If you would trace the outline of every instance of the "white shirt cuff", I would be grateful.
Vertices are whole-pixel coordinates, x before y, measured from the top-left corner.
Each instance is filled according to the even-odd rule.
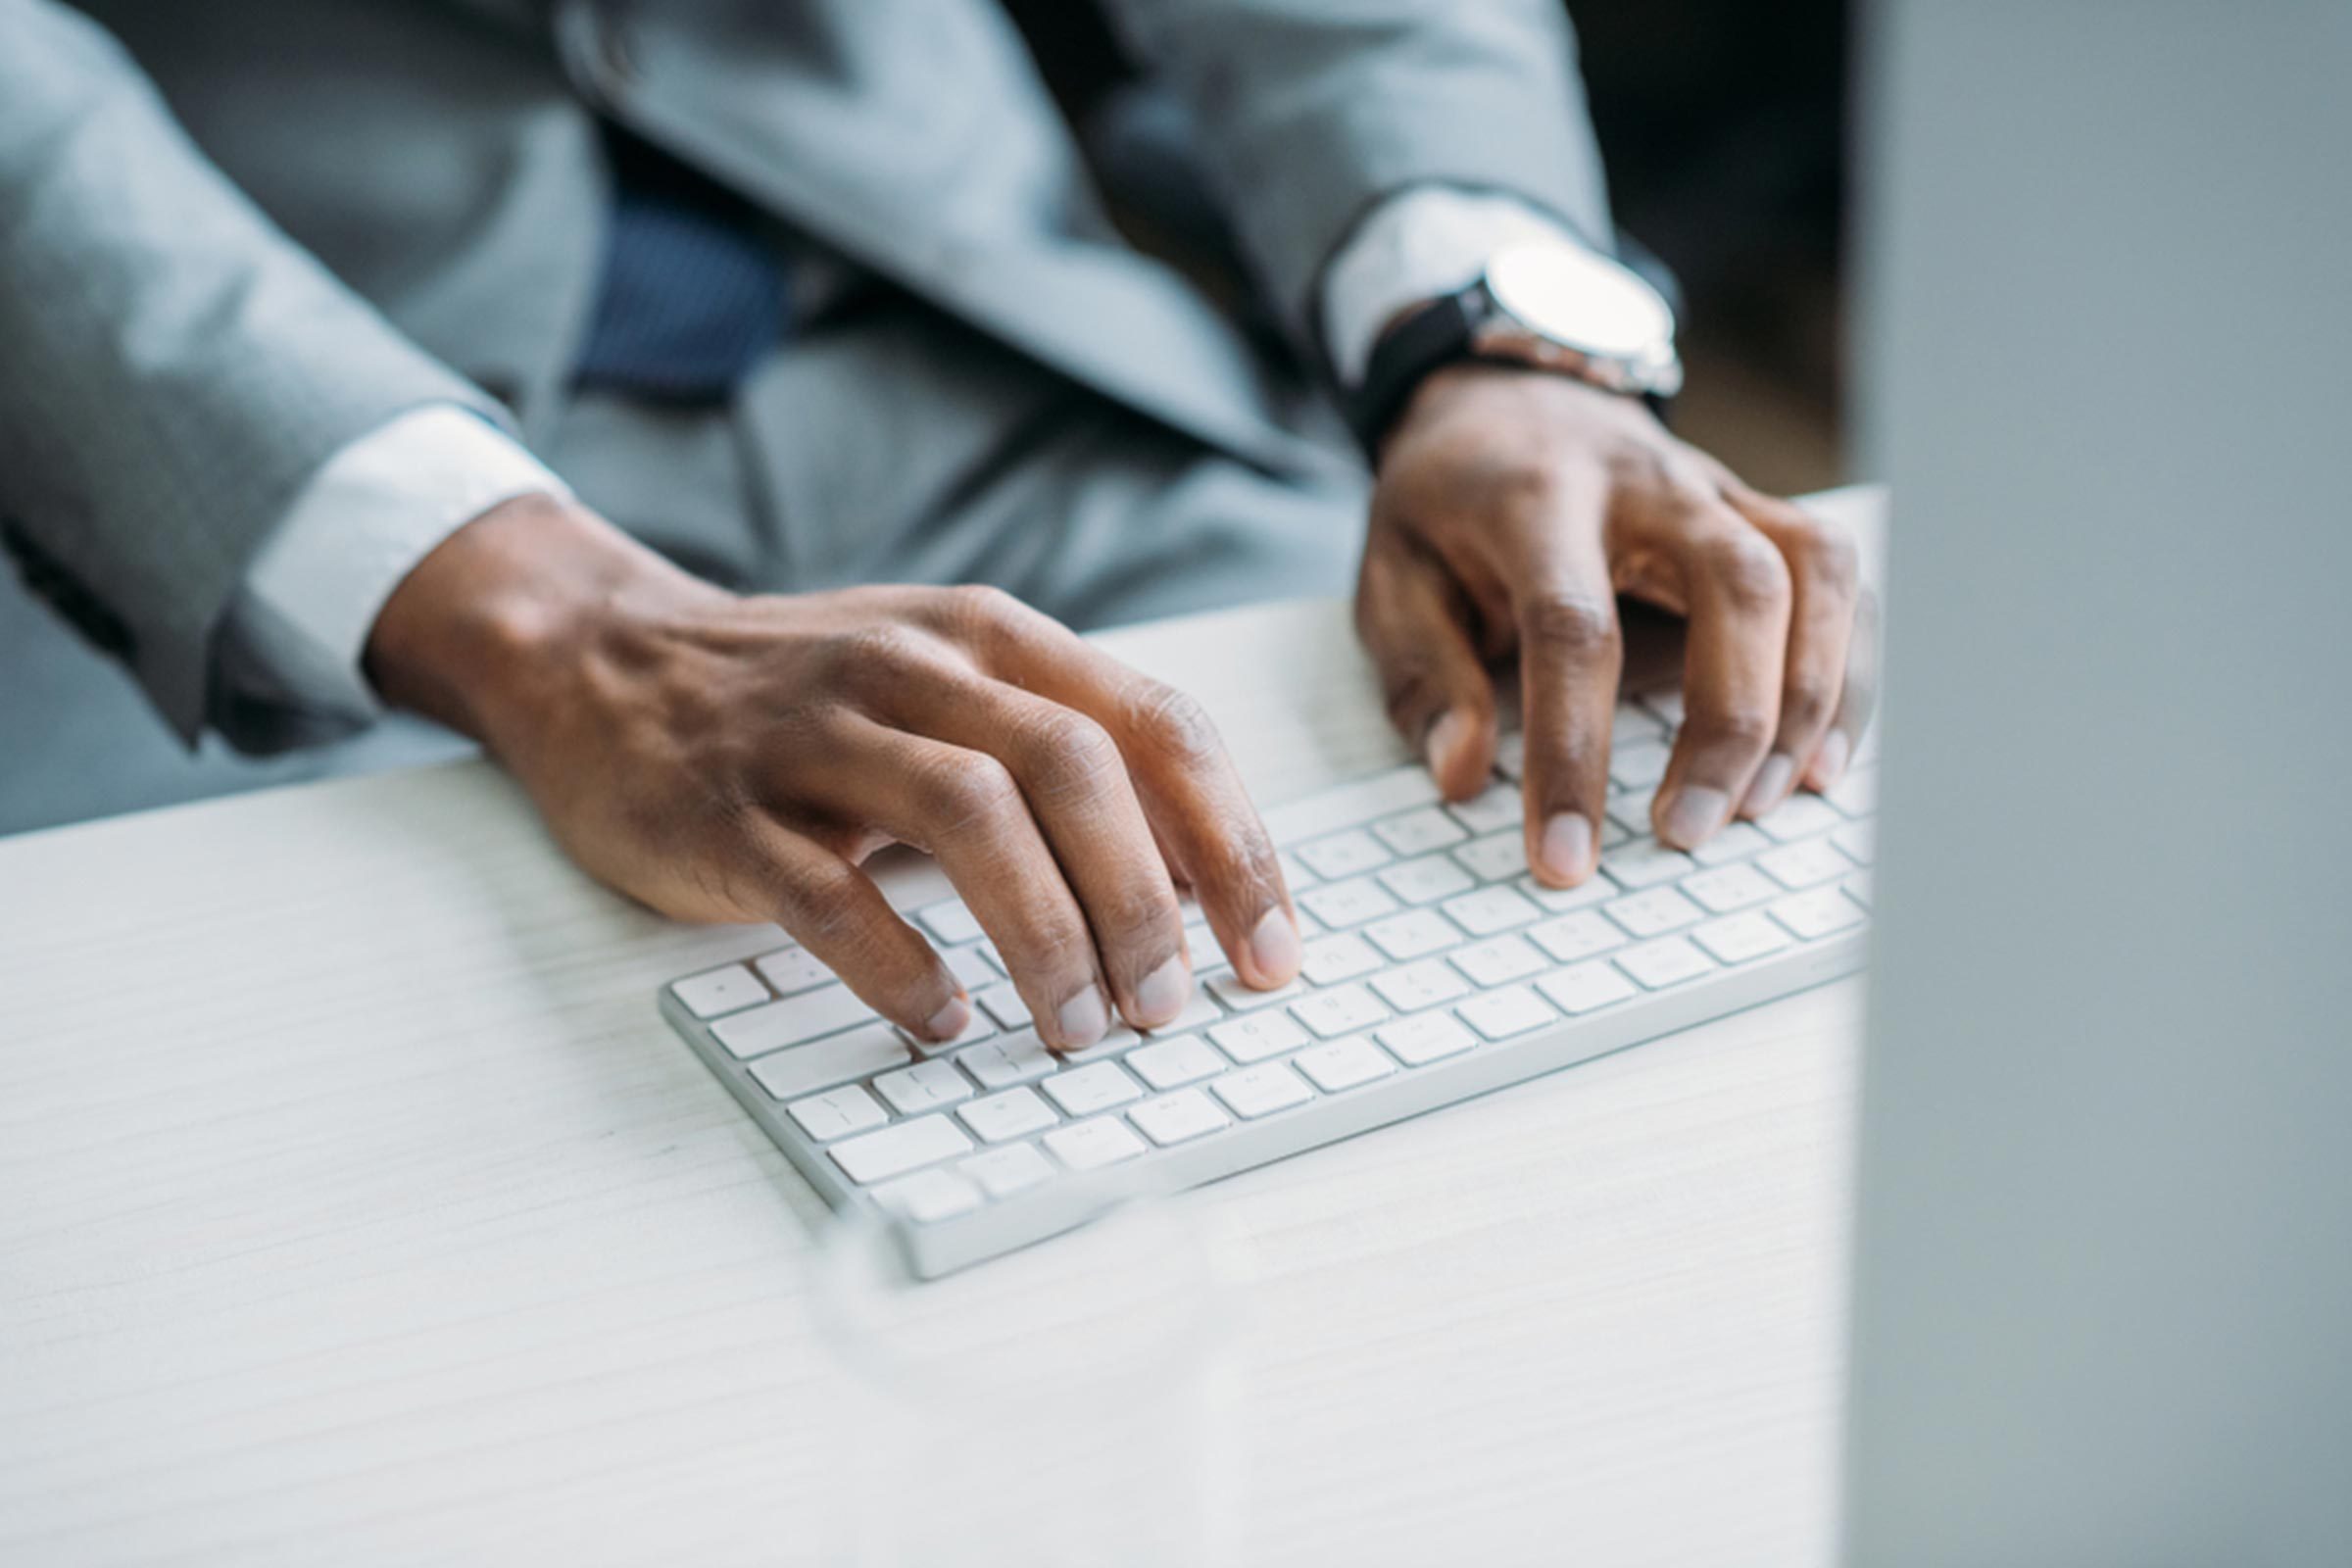
[[[336,452],[306,483],[251,564],[227,611],[223,633],[238,651],[233,666],[258,672],[268,683],[267,701],[363,723],[380,715],[380,703],[363,674],[362,661],[374,621],[398,584],[441,542],[467,522],[507,500],[538,491],[568,499],[570,490],[538,461],[486,420],[460,406],[444,404],[418,408],[395,417]]]
[[[1458,291],[1475,282],[1494,254],[1514,244],[1541,243],[1590,248],[1568,228],[1518,198],[1441,185],[1419,185],[1385,199],[1361,223],[1330,264],[1324,276],[1321,312],[1326,343],[1341,386],[1351,389],[1362,380],[1375,343],[1396,318],[1413,307]]]

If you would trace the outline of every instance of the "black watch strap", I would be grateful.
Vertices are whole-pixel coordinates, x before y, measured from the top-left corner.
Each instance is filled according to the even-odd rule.
[[[1369,460],[1377,464],[1379,445],[1420,382],[1432,371],[1448,363],[1472,357],[1474,333],[1467,293],[1448,295],[1420,309],[1384,334],[1375,346],[1360,384],[1346,401],[1345,411],[1350,427]]]

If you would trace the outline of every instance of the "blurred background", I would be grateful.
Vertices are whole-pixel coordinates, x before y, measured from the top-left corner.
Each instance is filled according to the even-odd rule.
[[[1766,7],[1740,0],[1569,0],[1619,224],[1671,267],[1683,289],[1682,349],[1690,375],[1675,414],[1678,429],[1763,488],[1795,494],[1848,479],[1841,410],[1844,310],[1840,256],[1846,186],[1848,0],[1784,0]],[[1068,116],[1096,142],[1134,73],[1093,6],[1061,0],[1008,0]]]

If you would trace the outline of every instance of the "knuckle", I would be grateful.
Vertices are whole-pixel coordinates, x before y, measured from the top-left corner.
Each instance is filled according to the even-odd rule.
[[[831,643],[829,663],[833,674],[855,684],[863,684],[883,675],[894,675],[920,662],[923,641],[913,629],[893,620],[860,626],[842,633]]]
[[[963,754],[935,767],[924,785],[929,812],[945,835],[975,828],[984,829],[1004,821],[1020,804],[1019,788],[1007,770],[993,759],[977,754]]]
[[[1189,768],[1208,765],[1223,754],[1218,733],[1204,707],[1192,695],[1158,682],[1144,682],[1129,701],[1132,727],[1144,744],[1172,761]]]
[[[853,880],[857,874],[845,865],[837,868],[808,872],[793,877],[782,891],[787,924],[796,938],[817,952],[831,952],[858,945],[859,906]]]
[[[1787,605],[1792,593],[1788,563],[1763,534],[1744,525],[1721,531],[1704,550],[1705,568],[1729,601],[1737,608],[1749,611],[1777,610]]]
[[[1853,537],[1842,528],[1824,523],[1800,513],[1810,533],[1806,547],[1815,573],[1825,584],[1850,597],[1858,588],[1860,573],[1859,549]]]
[[[946,620],[959,633],[976,640],[993,639],[1014,626],[1027,612],[1019,600],[1004,590],[990,584],[961,584],[942,590]]]
[[[1054,797],[1086,796],[1099,792],[1122,767],[1122,759],[1108,731],[1090,717],[1073,710],[1057,709],[1029,723],[1022,744],[1027,756],[1027,766],[1040,793]]]
[[[1088,912],[1105,946],[1116,947],[1135,947],[1163,934],[1174,925],[1172,904],[1155,889],[1146,886],[1120,890]]]
[[[1614,649],[1618,640],[1618,624],[1613,602],[1602,595],[1569,588],[1553,588],[1531,595],[1523,608],[1523,634],[1540,646],[1574,655],[1598,655]]]
[[[1743,754],[1762,753],[1776,734],[1775,716],[1768,708],[1758,704],[1739,703],[1709,716],[1704,728],[1714,747]]]
[[[1783,699],[1782,729],[1792,734],[1810,734],[1827,723],[1837,695],[1836,683],[1817,675],[1802,674],[1789,677]]]

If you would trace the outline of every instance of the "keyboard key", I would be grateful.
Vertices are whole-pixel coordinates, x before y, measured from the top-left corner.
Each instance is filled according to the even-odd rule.
[[[1523,732],[1511,732],[1498,736],[1495,769],[1514,783],[1523,778],[1524,766],[1525,736]]]
[[[1316,875],[1327,880],[1345,879],[1389,863],[1393,858],[1392,853],[1366,830],[1352,829],[1295,847],[1293,853]]]
[[[881,1075],[873,1081],[873,1087],[901,1115],[912,1115],[953,1105],[972,1096],[971,1082],[949,1060],[928,1060],[906,1068]]]
[[[998,977],[975,945],[942,950],[940,956],[949,972],[969,992],[993,983]]]
[[[1469,1000],[1454,1009],[1458,1016],[1487,1040],[1497,1041],[1525,1033],[1554,1020],[1556,1015],[1526,986],[1512,986]]]
[[[1359,936],[1349,934],[1339,934],[1320,938],[1302,945],[1299,973],[1314,986],[1328,986],[1360,976],[1385,966],[1383,956]]]
[[[695,1018],[706,1020],[742,1009],[770,1000],[770,991],[743,963],[734,963],[673,982],[669,990]]]
[[[888,1210],[918,1224],[931,1224],[979,1208],[983,1200],[981,1191],[972,1181],[953,1170],[934,1168],[902,1178],[875,1189],[873,1198]]]
[[[1446,812],[1436,807],[1426,807],[1375,823],[1371,831],[1391,850],[1400,856],[1421,856],[1458,843],[1469,835]]]
[[[1140,1103],[1129,1112],[1129,1119],[1156,1145],[1167,1148],[1231,1126],[1231,1119],[1200,1090],[1188,1088]]]
[[[1453,1001],[1468,994],[1470,988],[1460,975],[1440,959],[1425,959],[1377,976],[1370,981],[1373,990],[1392,1007],[1400,1012],[1413,1012]]]
[[[860,1185],[872,1185],[956,1155],[970,1152],[975,1146],[959,1127],[945,1116],[933,1113],[854,1138],[831,1149],[828,1153],[844,1172]]]
[[[1830,842],[1850,858],[1863,865],[1872,864],[1875,858],[1875,823],[1869,820],[1847,822],[1828,835]]]
[[[1632,703],[1622,702],[1616,706],[1613,716],[1611,737],[1613,745],[1635,742],[1664,740],[1667,735],[1667,725],[1653,714]]]
[[[1311,1037],[1303,1026],[1284,1012],[1272,1010],[1219,1024],[1209,1031],[1209,1036],[1236,1064],[1247,1065],[1283,1054],[1309,1043]]]
[[[1228,960],[1213,930],[1203,923],[1185,927],[1188,959],[1197,976],[1228,966]]]
[[[1009,966],[992,941],[983,940],[974,946],[997,975],[1009,978]]]
[[[1706,923],[1691,932],[1691,939],[1723,963],[1736,965],[1786,948],[1790,942],[1789,934],[1760,911],[1750,910]]]
[[[1581,1015],[1639,995],[1639,990],[1632,980],[1607,960],[1595,959],[1561,969],[1537,982],[1538,988],[1553,1004],[1572,1016]]]
[[[1306,994],[1308,987],[1304,981],[1296,979],[1279,988],[1263,991],[1253,990],[1230,972],[1209,977],[1204,983],[1206,989],[1229,1009],[1239,1012],[1248,1012],[1290,1001]]]
[[[1735,821],[1721,828],[1691,852],[1692,858],[1702,865],[1716,866],[1746,858],[1771,847],[1772,841],[1750,822]]]
[[[1387,1050],[1407,1066],[1418,1066],[1473,1049],[1477,1043],[1477,1036],[1449,1013],[1429,1013],[1393,1023],[1379,1030],[1376,1037]]]
[[[1519,935],[1505,935],[1467,947],[1452,955],[1449,960],[1480,988],[1487,989],[1512,982],[1536,973],[1548,966],[1543,955]]]
[[[1321,879],[1308,869],[1288,851],[1277,851],[1277,862],[1286,886],[1295,894],[1302,889],[1316,885]]]
[[[1514,828],[1496,832],[1458,847],[1451,852],[1455,861],[1480,882],[1501,881],[1527,872],[1528,866],[1522,834]]]
[[[1828,886],[1768,906],[1767,912],[1798,938],[1810,941],[1861,924],[1864,918],[1863,909],[1835,886]]]
[[[1042,1080],[1045,1092],[1066,1114],[1074,1118],[1086,1116],[1126,1103],[1140,1098],[1143,1091],[1116,1062],[1104,1060],[1057,1073]]]
[[[999,1025],[1007,1030],[1025,1028],[1033,1021],[1030,1010],[1013,984],[1006,981],[991,985],[975,993],[974,1000]]]
[[[1085,1172],[1140,1155],[1146,1152],[1145,1143],[1116,1116],[1106,1116],[1059,1129],[1041,1140],[1046,1148],[1071,1171]]]
[[[1853,864],[1825,840],[1814,840],[1779,847],[1758,857],[1755,862],[1758,868],[1788,889],[1800,890],[1841,877],[1853,870]]]
[[[1298,905],[1326,926],[1337,929],[1349,927],[1396,913],[1399,907],[1398,902],[1369,877],[1358,877],[1316,888],[1296,896]]]
[[[1748,864],[1736,863],[1711,868],[1685,879],[1679,886],[1683,893],[1712,913],[1729,913],[1779,896],[1783,890]]]
[[[1311,994],[1291,1004],[1288,1010],[1297,1019],[1319,1037],[1327,1039],[1363,1029],[1389,1016],[1388,1009],[1361,985],[1350,984]]]
[[[1251,1120],[1304,1103],[1314,1098],[1312,1089],[1284,1063],[1270,1062],[1229,1072],[1208,1085],[1215,1095],[1235,1115]]]
[[[1594,910],[1586,909],[1572,912],[1544,922],[1529,930],[1526,935],[1555,961],[1565,963],[1577,961],[1622,945],[1626,938],[1621,930]]]
[[[1623,889],[1603,875],[1594,874],[1576,887],[1565,889],[1554,889],[1538,882],[1531,875],[1519,877],[1512,886],[1546,911],[1559,912],[1591,906],[1618,897]]]
[[[1229,1063],[1199,1035],[1189,1035],[1148,1044],[1122,1058],[1127,1066],[1139,1074],[1155,1091],[1165,1091],[1205,1078],[1225,1070]]]
[[[755,968],[778,996],[790,996],[832,981],[836,976],[804,948],[790,947],[755,959]]]
[[[1541,907],[1508,887],[1489,886],[1448,900],[1442,906],[1443,911],[1474,936],[1490,936],[1538,920],[1544,912]]]
[[[1204,989],[1197,986],[1186,1004],[1172,1020],[1148,1032],[1149,1038],[1164,1038],[1199,1028],[1224,1016],[1224,1010],[1215,1004]]]
[[[1446,807],[1447,813],[1473,835],[1486,835],[1504,829],[1516,829],[1523,820],[1522,797],[1518,788],[1507,784],[1494,784],[1470,801]]]
[[[1421,957],[1456,945],[1464,939],[1461,930],[1435,910],[1422,908],[1408,910],[1363,927],[1363,935],[1392,960],[1404,961]]]
[[[1685,718],[1685,710],[1682,692],[1678,689],[1662,689],[1641,695],[1638,699],[1640,705],[1657,717],[1669,729],[1679,729]]]
[[[1601,869],[1613,880],[1627,889],[1640,890],[1664,882],[1677,881],[1698,868],[1692,858],[1650,838],[1639,838],[1602,854]]]
[[[862,1086],[852,1084],[800,1100],[787,1106],[788,1115],[813,1140],[827,1142],[882,1126],[888,1121],[887,1112]]]
[[[987,1151],[959,1162],[955,1168],[982,1188],[989,1198],[1001,1200],[1053,1176],[1053,1168],[1033,1145],[1016,1144]]]
[[[835,984],[726,1016],[711,1025],[712,1035],[737,1058],[748,1058],[837,1032],[853,1024],[873,1019],[873,1011],[844,986]]]
[[[1790,796],[1780,806],[1757,820],[1755,825],[1768,837],[1779,843],[1789,843],[1821,834],[1839,825],[1842,820],[1840,813],[1820,796],[1800,791]]]
[[[1702,919],[1705,910],[1671,887],[1660,886],[1631,895],[1603,906],[1602,912],[1636,938],[1654,937]]]
[[[1058,1070],[1058,1062],[1033,1029],[1016,1031],[963,1050],[953,1058],[985,1090],[996,1091],[1040,1079]]]
[[[1663,777],[1671,754],[1669,746],[1660,742],[1644,741],[1628,746],[1613,746],[1609,770],[1611,779],[1620,789],[1634,790],[1655,786]]]
[[[956,1111],[959,1119],[985,1143],[996,1144],[1015,1140],[1056,1124],[1060,1118],[1032,1088],[1016,1087],[963,1103]]]
[[[1872,880],[1869,874],[1865,873],[1846,878],[1839,886],[1851,899],[1865,909],[1873,907],[1872,889]]]
[[[1296,1065],[1323,1092],[1336,1094],[1393,1074],[1396,1070],[1395,1060],[1363,1037],[1350,1037],[1311,1047],[1293,1059]]]
[[[1385,889],[1407,905],[1425,905],[1470,891],[1477,885],[1476,879],[1449,856],[1437,854],[1387,868],[1377,873],[1377,878]]]
[[[1648,836],[1651,830],[1654,792],[1644,791],[1614,796],[1607,801],[1605,810],[1609,821],[1619,829],[1616,835],[1604,841],[1604,848],[1611,848],[1630,839]]]
[[[1426,769],[1415,762],[1324,790],[1309,798],[1265,811],[1261,819],[1276,844],[1296,847],[1299,840],[1315,838],[1418,807],[1437,804],[1441,795]]]
[[[952,948],[979,940],[984,934],[978,921],[960,899],[951,899],[928,906],[919,912],[918,919],[938,943]]]
[[[1839,811],[1850,817],[1864,817],[1875,813],[1878,770],[1875,766],[1851,766],[1826,793],[1826,799]]]
[[[1617,955],[1614,961],[1646,989],[1661,990],[1712,971],[1717,965],[1685,936],[1672,936],[1637,946]]]
[[[1064,1067],[1087,1064],[1121,1055],[1142,1041],[1142,1034],[1124,1025],[1115,1023],[1090,1047],[1060,1053],[1060,1061]]]
[[[762,1057],[752,1064],[751,1074],[770,1096],[788,1102],[812,1092],[909,1064],[909,1049],[894,1027],[878,1022],[867,1027]]]

